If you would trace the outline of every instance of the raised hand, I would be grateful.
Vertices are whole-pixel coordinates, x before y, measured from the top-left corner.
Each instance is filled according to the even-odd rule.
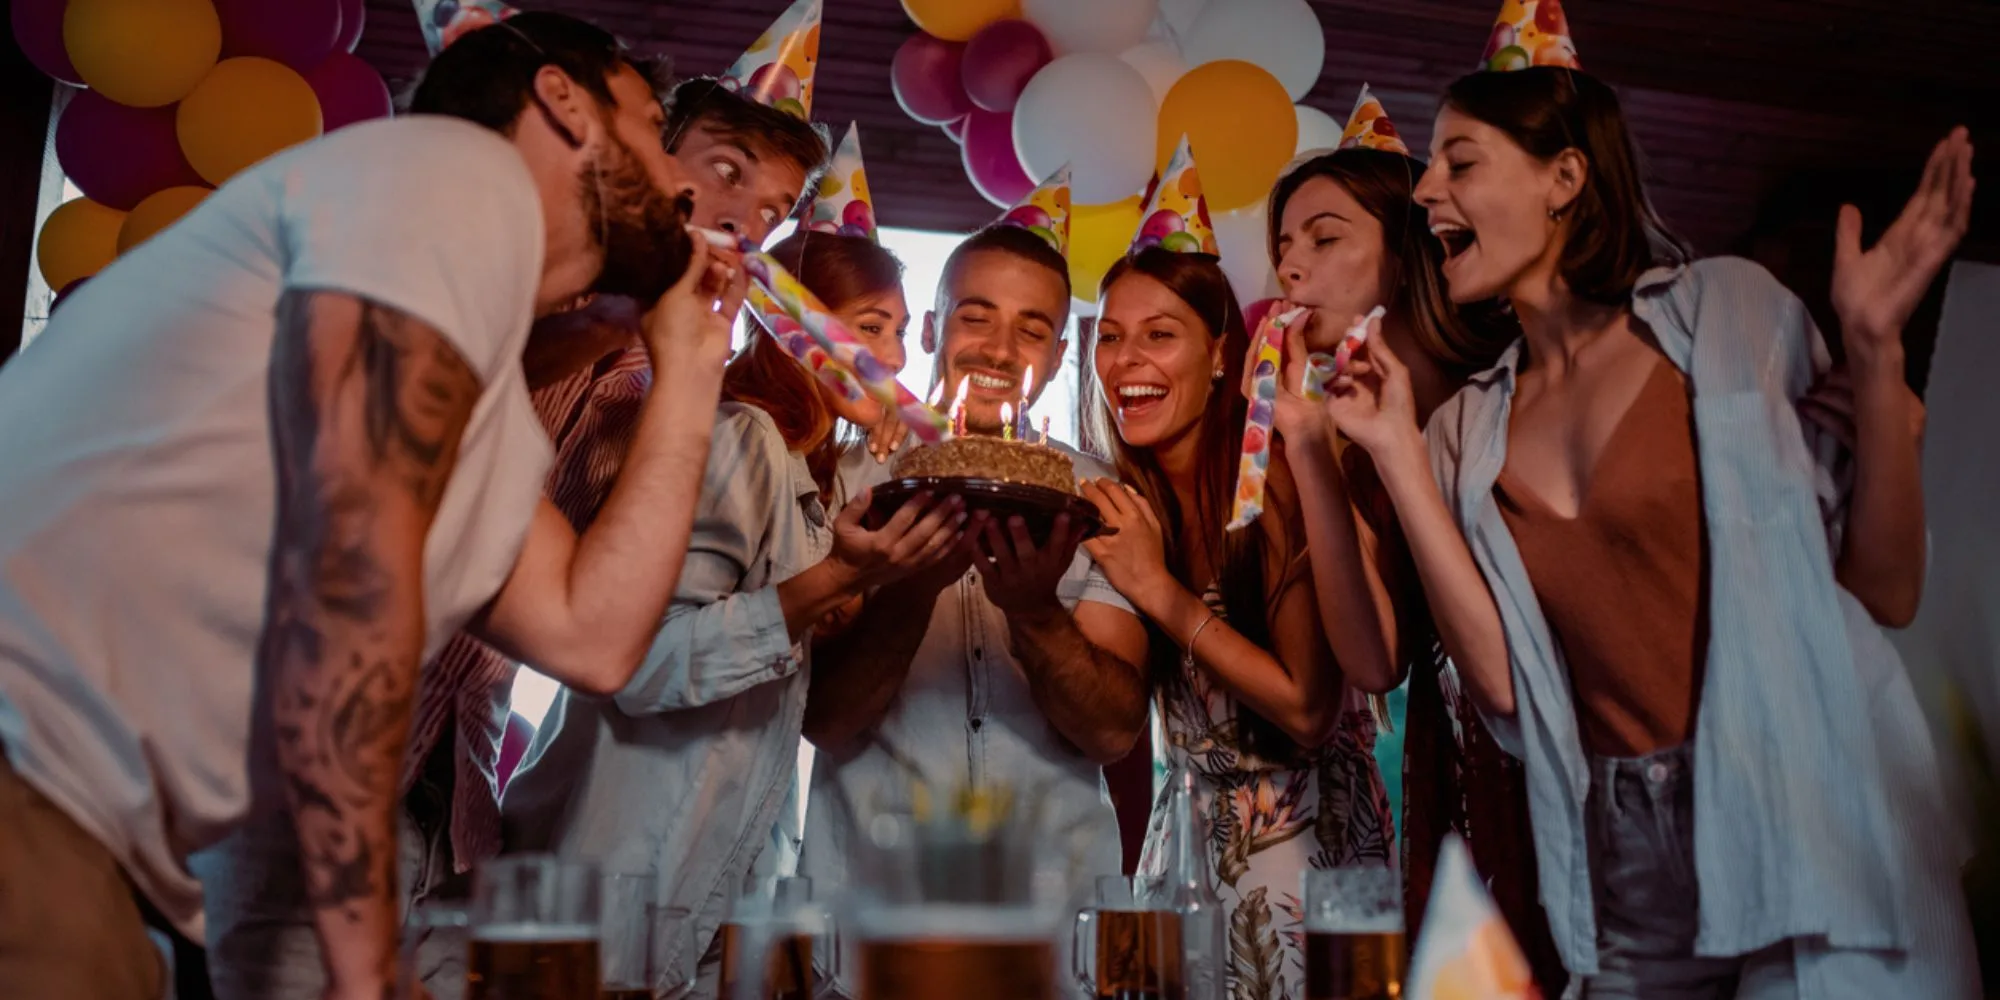
[[[1858,349],[1899,345],[1903,326],[1967,231],[1975,183],[1972,173],[1973,150],[1967,130],[1960,126],[1935,147],[1915,194],[1873,247],[1864,250],[1861,245],[1862,219],[1858,208],[1847,204],[1840,211],[1831,292],[1832,301],[1850,343]]]
[[[711,247],[706,241],[694,238],[690,261],[681,278],[655,303],[642,322],[642,334],[657,372],[683,366],[720,369],[731,353],[732,326],[748,285],[739,252]]]
[[[1379,318],[1370,321],[1367,340],[1353,354],[1345,371],[1329,387],[1325,410],[1337,429],[1366,451],[1380,464],[1397,450],[1423,448],[1408,371],[1382,339]]]
[[[1309,353],[1305,333],[1317,317],[1317,313],[1309,313],[1307,317],[1287,329],[1284,347],[1284,363],[1278,378],[1278,390],[1273,413],[1273,428],[1279,436],[1295,445],[1320,443],[1330,436],[1332,428],[1325,411],[1321,406],[1307,400],[1300,393]]]
[[[881,527],[871,531],[862,525],[872,499],[872,491],[864,490],[841,510],[834,524],[834,543],[828,560],[846,572],[857,590],[889,584],[928,568],[946,556],[960,540],[960,533],[966,519],[963,500],[955,495],[934,499],[930,493],[920,493],[910,499]]]

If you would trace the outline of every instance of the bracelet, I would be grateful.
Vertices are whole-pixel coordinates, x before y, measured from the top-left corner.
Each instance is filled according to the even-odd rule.
[[[1208,615],[1197,627],[1191,635],[1184,647],[1183,668],[1191,669],[1196,665],[1195,654],[1195,645],[1203,631],[1211,623],[1217,620],[1219,616],[1216,612],[1210,611]]]

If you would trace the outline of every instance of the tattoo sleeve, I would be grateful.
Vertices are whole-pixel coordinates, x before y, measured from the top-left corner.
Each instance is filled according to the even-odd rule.
[[[422,556],[424,541],[454,464],[461,435],[481,390],[477,376],[435,330],[405,315],[344,294],[293,292],[281,300],[270,370],[270,401],[278,484],[278,512],[267,621],[260,649],[279,764],[297,834],[306,884],[329,971],[336,983],[369,983],[391,971],[397,922],[395,803],[423,643]]]

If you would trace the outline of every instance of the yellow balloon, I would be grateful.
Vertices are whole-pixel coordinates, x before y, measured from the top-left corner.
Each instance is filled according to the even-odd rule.
[[[1285,86],[1265,69],[1241,60],[1221,60],[1200,65],[1178,79],[1161,104],[1158,127],[1157,166],[1163,172],[1183,135],[1188,136],[1211,212],[1231,211],[1263,200],[1296,149],[1298,122]]]
[[[160,107],[176,102],[191,92],[216,62],[222,45],[220,21],[210,0],[68,0],[63,23],[65,48],[82,81],[108,99],[133,107]]]
[[[1097,205],[1076,205],[1072,207],[1070,243],[1068,257],[1073,297],[1088,302],[1097,301],[1100,283],[1114,263],[1126,254],[1141,223],[1142,197],[1135,196],[1120,201]]]
[[[936,37],[949,41],[966,41],[980,30],[998,20],[1020,17],[1020,0],[902,0],[902,4],[909,17],[923,30]]]
[[[239,57],[221,61],[178,106],[176,124],[179,143],[190,164],[206,181],[219,186],[235,173],[283,149],[321,135],[323,120],[318,98],[303,76],[278,62],[256,57]]]
[[[79,198],[60,205],[50,214],[38,236],[37,261],[44,279],[51,289],[60,290],[76,280],[94,275],[116,257],[118,234],[127,214],[85,198]]]
[[[142,200],[126,217],[117,238],[117,251],[121,255],[177,221],[208,195],[212,189],[199,186],[177,186],[164,189]]]

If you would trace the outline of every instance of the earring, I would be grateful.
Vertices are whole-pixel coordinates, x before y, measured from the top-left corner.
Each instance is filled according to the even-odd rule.
[[[1222,369],[1217,369],[1212,374],[1212,380],[1219,381],[1224,377],[1225,373]]]
[[[1549,208],[1548,213],[1549,219],[1553,221],[1560,219],[1563,212],[1562,208]]]

